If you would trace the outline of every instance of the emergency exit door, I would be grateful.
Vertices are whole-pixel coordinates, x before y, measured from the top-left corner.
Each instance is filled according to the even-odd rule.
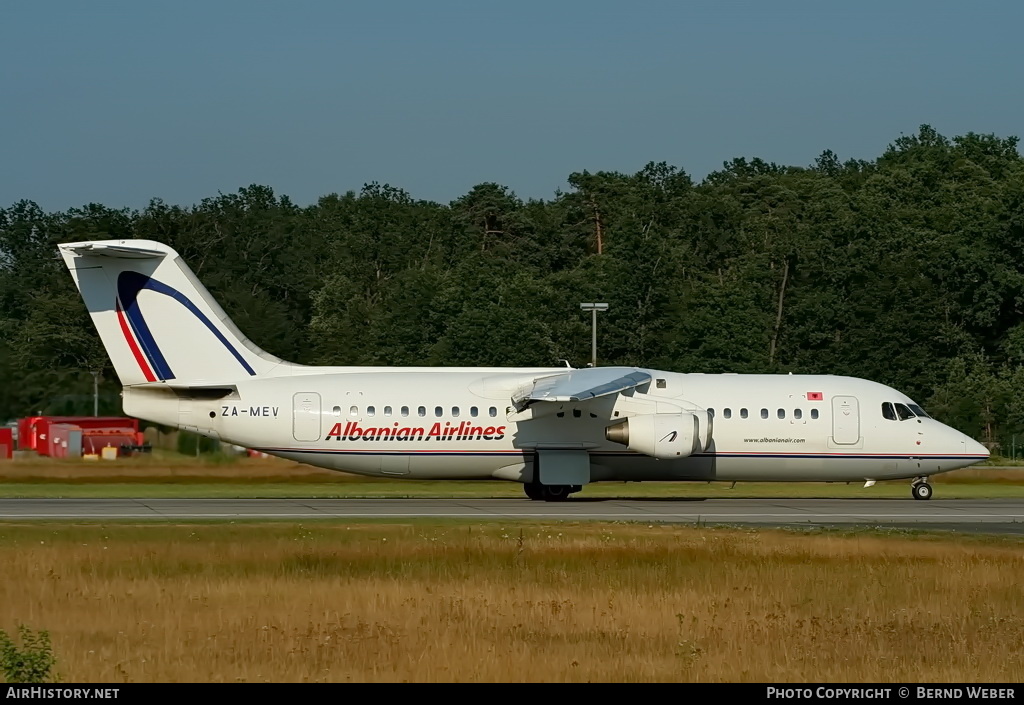
[[[293,437],[298,441],[310,442],[319,440],[321,432],[321,399],[319,393],[309,392],[293,394]]]

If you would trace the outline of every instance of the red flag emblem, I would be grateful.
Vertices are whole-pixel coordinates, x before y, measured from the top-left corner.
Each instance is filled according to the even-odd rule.
[[[816,400],[818,401],[823,400],[823,394],[820,392],[808,392],[806,396],[808,400]]]

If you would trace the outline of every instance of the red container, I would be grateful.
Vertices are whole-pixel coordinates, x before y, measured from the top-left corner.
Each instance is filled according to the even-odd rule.
[[[30,438],[30,424],[32,417],[18,419],[18,450],[29,450],[34,449],[29,446]]]
[[[13,430],[8,427],[0,428],[0,460],[11,459],[13,454]]]
[[[119,434],[120,438],[116,442],[110,437],[110,444],[117,446],[123,445],[135,446],[138,432],[138,419],[124,417],[81,417],[59,416],[36,416],[19,419],[19,449],[34,450],[41,455],[50,456],[54,450],[51,444],[51,426],[55,424],[63,424],[75,426],[82,430],[82,450],[88,454],[86,438],[90,433],[97,433],[103,437],[112,434]],[[107,443],[103,442],[96,447],[101,447]]]
[[[82,453],[82,429],[76,425],[70,424],[58,424],[54,423],[48,425],[47,455],[55,458],[80,457]]]

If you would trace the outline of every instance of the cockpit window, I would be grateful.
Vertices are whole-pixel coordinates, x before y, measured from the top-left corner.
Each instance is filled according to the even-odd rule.
[[[897,419],[895,411],[892,403],[886,402],[882,404],[882,415],[884,419],[891,420],[895,420]]]
[[[913,404],[908,404],[909,409],[918,417],[931,418],[919,405]]]
[[[898,416],[900,421],[909,419],[915,417],[914,413],[905,405],[901,403],[895,403],[894,407]]]

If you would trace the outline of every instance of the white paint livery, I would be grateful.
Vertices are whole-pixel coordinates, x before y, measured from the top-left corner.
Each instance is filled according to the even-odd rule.
[[[151,240],[123,240],[61,244],[60,249],[122,383],[124,412],[128,414],[320,467],[367,475],[428,479],[498,479],[521,482],[532,499],[561,500],[591,481],[790,481],[863,482],[911,477],[913,497],[926,500],[932,495],[926,477],[986,460],[989,452],[971,438],[927,416],[910,398],[884,385],[857,378],[823,375],[722,375],[686,374],[639,368],[464,368],[308,367],[283,361],[255,347],[235,326],[173,249]]]

